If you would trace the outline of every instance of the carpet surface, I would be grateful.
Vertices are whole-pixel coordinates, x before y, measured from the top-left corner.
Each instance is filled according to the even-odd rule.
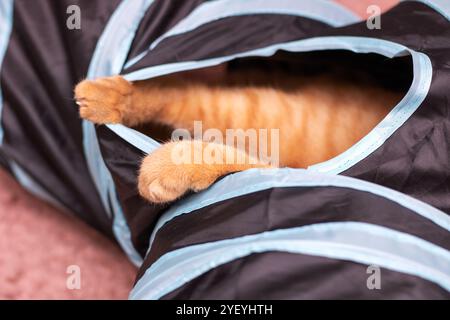
[[[126,299],[134,279],[136,268],[130,264],[118,246],[85,224],[34,197],[21,188],[8,174],[0,170],[0,299]],[[366,8],[372,4],[379,5],[381,9],[386,9],[396,4],[397,0],[339,0],[340,3],[350,8],[363,17],[367,17]],[[67,270],[79,270],[80,288],[77,288],[76,274],[68,274]]]
[[[0,299],[126,299],[133,282],[136,270],[129,262],[118,246],[96,231],[76,219],[41,201],[25,191],[5,171],[0,171]],[[78,269],[80,289],[78,288]]]

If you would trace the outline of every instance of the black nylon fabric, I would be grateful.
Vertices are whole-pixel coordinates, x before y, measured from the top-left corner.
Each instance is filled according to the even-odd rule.
[[[112,175],[116,189],[118,197],[122,206],[126,220],[131,232],[131,239],[133,244],[140,254],[144,256],[148,246],[149,236],[155,225],[157,220],[162,212],[167,208],[167,206],[150,204],[146,201],[138,194],[137,185],[137,176],[141,160],[145,156],[143,152],[131,146],[125,141],[116,137],[115,133],[103,126],[99,126],[97,129],[102,154]]]
[[[228,17],[205,24],[190,32],[173,36],[164,40],[142,59],[135,64],[124,70],[123,73],[129,73],[146,67],[169,63],[184,61],[193,61],[225,56],[268,46],[278,43],[287,42],[313,36],[320,34],[321,30],[329,28],[324,23],[302,17],[276,14],[260,14],[254,15]]]
[[[107,21],[119,2],[118,0],[107,1],[73,0],[41,0],[37,1],[15,0],[13,27],[7,50],[2,64],[1,79],[3,98],[2,124],[4,131],[4,140],[1,150],[5,157],[18,163],[32,178],[66,207],[82,219],[107,234],[111,235],[111,223],[103,208],[97,191],[90,176],[83,153],[81,123],[78,114],[78,109],[73,100],[73,88],[78,81],[85,77],[93,51]],[[66,12],[69,5],[79,5],[81,12],[81,30],[69,30],[66,26],[66,20],[69,16]]]
[[[200,5],[209,1],[207,0],[173,0],[169,1],[165,0],[154,0],[142,19],[130,49],[128,56],[128,60],[133,58],[147,50],[150,44],[160,36],[166,32]]]
[[[275,230],[328,222],[363,222],[381,226],[416,236],[446,249],[450,251],[450,236],[448,231],[414,212],[388,199],[366,192],[347,188],[335,187],[291,187],[270,189],[223,201],[177,217],[163,226],[157,233],[152,246],[138,274],[138,279],[159,258],[170,251],[198,244],[228,239]]]
[[[368,266],[356,263],[312,256],[277,252],[270,252],[261,254],[256,254],[224,264],[204,274],[161,298],[163,299],[217,299],[230,300],[241,299],[245,300],[308,299],[437,299],[450,299],[450,294],[436,284],[417,277],[382,268],[380,270],[380,282],[381,288],[369,290],[367,286],[367,281],[371,273],[367,273]]]

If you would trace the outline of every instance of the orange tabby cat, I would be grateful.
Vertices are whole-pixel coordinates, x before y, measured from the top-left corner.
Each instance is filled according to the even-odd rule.
[[[203,129],[216,128],[222,132],[228,129],[279,129],[279,145],[272,145],[270,138],[258,142],[260,147],[279,151],[279,165],[300,168],[329,159],[346,150],[370,131],[401,98],[398,94],[376,87],[324,76],[302,77],[276,72],[249,70],[245,75],[222,72],[220,76],[210,77],[205,73],[195,76],[177,75],[132,83],[119,76],[83,81],[75,87],[75,97],[80,107],[80,116],[97,124],[120,123],[130,127],[150,122],[160,123],[175,128],[186,128],[192,132],[194,121],[202,121]],[[223,175],[256,167],[263,168],[274,166],[248,153],[248,146],[244,149],[229,145],[212,142],[191,140],[166,143],[143,160],[138,179],[138,187],[140,194],[151,202],[160,203],[175,200],[190,190],[197,191],[205,189]],[[195,152],[203,153],[207,150],[216,159],[235,159],[239,156],[242,161],[195,162],[194,157]],[[190,161],[179,162],[176,155],[181,151],[188,155]]]

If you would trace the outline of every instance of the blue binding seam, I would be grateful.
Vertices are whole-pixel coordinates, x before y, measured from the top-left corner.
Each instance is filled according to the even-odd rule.
[[[432,65],[430,60],[427,55],[410,50],[413,61],[413,69],[414,77],[412,85],[404,97],[388,114],[381,122],[364,137],[350,148],[337,156],[327,161],[308,167],[309,170],[327,173],[338,174],[348,169],[369,155],[383,144],[400,126],[404,124],[417,109],[423,101],[427,95],[431,84],[432,76]]]
[[[88,70],[88,78],[94,78],[116,74],[120,73],[124,63],[135,33],[142,18],[153,0],[123,0],[110,18],[98,42]],[[112,177],[102,157],[94,125],[87,121],[83,121],[82,125],[83,133],[83,146],[89,170],[94,182],[101,197],[102,202],[105,209],[110,216],[113,215],[113,231],[117,240],[132,262],[138,266],[142,263],[142,258],[133,245],[131,239],[131,234],[124,216],[123,210],[119,202]]]
[[[237,0],[219,0],[206,2],[196,8],[185,18],[179,22],[167,32],[154,41],[149,48],[132,59],[125,64],[125,69],[139,61],[165,39],[191,31],[205,24],[228,17],[256,14],[282,14],[295,16],[299,16],[323,22],[334,27],[339,27],[351,24],[362,20],[351,11],[334,2],[322,0],[309,1],[273,0],[249,0],[243,1]]]
[[[139,280],[130,294],[130,299],[158,299],[205,273],[226,263],[257,253],[271,252],[275,251],[324,257],[354,262],[367,265],[374,265],[403,273],[414,275],[435,283],[450,292],[450,252],[440,247],[414,236],[387,228],[366,223],[354,222],[335,222],[315,224],[296,228],[274,230],[252,235],[195,245],[179,249],[165,254],[147,269],[143,277]]]
[[[252,169],[229,175],[217,182],[208,189],[197,194],[192,195],[187,198],[176,203],[160,217],[152,233],[150,238],[148,251],[150,251],[157,233],[164,225],[180,215],[187,214],[195,214],[195,211],[218,202],[244,195],[273,188],[298,187],[333,187],[348,188],[360,191],[371,193],[394,202],[429,220],[448,231],[450,231],[450,216],[439,210],[421,201],[391,189],[376,184],[353,178],[339,175],[321,174],[302,169],[298,169],[283,168],[281,169]]]

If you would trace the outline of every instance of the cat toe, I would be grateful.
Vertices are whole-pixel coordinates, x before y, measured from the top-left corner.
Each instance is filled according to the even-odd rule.
[[[184,194],[186,190],[182,190],[170,188],[166,186],[158,179],[151,183],[148,187],[148,192],[149,200],[154,203],[164,203],[173,201],[180,197]]]
[[[153,203],[165,203],[173,201],[181,197],[188,190],[188,186],[183,186],[179,183],[173,183],[169,181],[163,177],[159,177],[150,182],[141,182],[139,185],[139,191],[140,195],[149,201]],[[146,179],[141,177],[140,179]]]

